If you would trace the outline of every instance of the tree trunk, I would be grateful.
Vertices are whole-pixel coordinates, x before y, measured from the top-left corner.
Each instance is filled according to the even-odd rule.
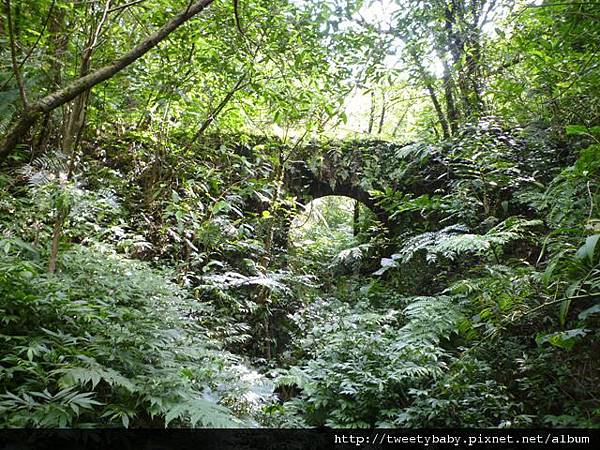
[[[444,69],[443,74],[444,94],[446,103],[446,112],[448,119],[449,125],[453,135],[457,133],[458,129],[458,124],[459,118],[454,99],[454,88],[450,68],[445,58],[442,56],[443,65]]]
[[[16,80],[21,100],[24,110],[28,110],[28,102],[24,85],[17,59],[16,39],[12,19],[12,13],[10,0],[5,0],[5,4],[7,19],[7,28],[9,40],[11,60],[13,69],[13,73]]]
[[[62,147],[63,151],[66,155],[70,155],[74,150],[74,142],[76,137],[83,127],[85,114],[90,92],[90,89],[84,91],[74,99],[70,112],[66,117],[64,130]],[[89,34],[81,60],[79,71],[79,78],[88,75],[91,68],[92,55],[97,43],[96,41],[107,16],[111,1],[107,0],[102,19],[98,24],[94,23],[90,25]]]
[[[382,100],[381,114],[378,126],[378,134],[381,134],[382,132],[385,121],[386,109],[386,101],[385,94],[383,91],[381,96]]]
[[[360,229],[359,231],[360,219],[360,205],[359,201],[355,200],[354,202],[353,215],[353,235],[354,237],[358,236]]]
[[[470,24],[471,29],[468,34],[469,38],[467,41],[469,46],[469,50],[466,55],[467,67],[467,73],[471,83],[475,104],[476,111],[480,114],[484,112],[485,106],[483,101],[482,92],[481,52],[481,32],[479,22],[482,11],[483,3],[476,0],[471,1],[472,20]]]
[[[63,151],[66,155],[70,155],[74,150],[74,145],[75,139],[84,125],[85,113],[90,91],[88,90],[77,97],[75,101],[68,117],[63,138],[63,143],[62,147]]]
[[[15,121],[0,141],[0,160],[5,159],[12,151],[22,137],[27,134],[39,117],[72,100],[94,86],[110,78],[131,64],[157,45],[172,32],[185,22],[200,12],[215,0],[198,0],[169,21],[158,30],[152,34],[131,50],[110,64],[98,69],[91,73],[75,80],[65,87],[31,104],[29,110],[23,113],[20,118]]]
[[[435,110],[437,114],[439,123],[442,129],[444,139],[448,139],[450,136],[450,131],[449,126],[436,94],[431,82],[426,82],[426,87],[430,95],[431,100]]]
[[[396,138],[401,125],[408,114],[410,110],[414,105],[414,103],[406,107],[406,108],[402,114],[398,119],[394,128],[392,135],[394,139]]]
[[[373,130],[374,121],[375,109],[375,96],[374,91],[371,91],[371,97],[370,95],[371,101],[370,112],[368,125],[367,134],[371,134]]]
[[[48,273],[54,273],[56,269],[56,265],[58,257],[59,246],[63,223],[66,217],[66,213],[62,210],[58,210],[56,214],[53,229],[53,233],[51,243],[51,247],[48,266]]]
[[[438,116],[438,120],[442,129],[444,139],[448,139],[450,136],[450,129],[446,117],[439,101],[433,85],[431,81],[431,76],[427,74],[416,52],[412,52],[411,54],[416,67],[427,90],[437,115]]]
[[[456,82],[460,95],[460,99],[464,110],[465,116],[469,117],[472,113],[472,109],[469,97],[468,81],[467,81],[462,59],[465,52],[463,38],[460,30],[454,29],[457,21],[456,13],[459,8],[454,2],[452,8],[446,5],[444,12],[445,20],[445,26],[447,43],[452,56],[456,77]]]

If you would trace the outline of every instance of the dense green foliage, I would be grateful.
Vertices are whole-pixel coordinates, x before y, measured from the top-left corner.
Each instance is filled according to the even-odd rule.
[[[599,92],[600,4],[596,2],[448,0],[343,1],[215,1],[122,71],[41,115],[19,133],[18,145],[0,151],[0,427],[529,427],[598,427],[600,423],[600,125]],[[58,92],[117,59],[188,4],[187,0],[68,2],[49,0],[4,1],[0,31],[0,136],[9,136],[39,98]],[[378,22],[377,5],[389,9]]]
[[[252,421],[257,399],[269,397],[268,382],[242,365],[238,357],[222,351],[198,321],[211,312],[202,309],[177,286],[142,263],[124,260],[100,248],[78,248],[62,254],[60,274],[46,274],[36,253],[19,242],[3,241],[2,288],[3,347],[10,347],[12,351],[3,355],[2,383],[6,390],[1,399],[2,426],[61,426],[127,425],[132,421],[145,427],[157,422],[210,426],[238,426]],[[238,413],[239,419],[229,410],[214,403],[218,399]]]

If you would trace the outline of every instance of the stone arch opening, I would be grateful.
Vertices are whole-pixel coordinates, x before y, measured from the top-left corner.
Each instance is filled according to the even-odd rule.
[[[333,196],[349,198],[358,202],[368,208],[378,219],[383,224],[388,225],[389,221],[388,214],[367,191],[357,183],[350,180],[339,180],[323,178],[317,176],[307,168],[303,161],[292,166],[286,173],[285,181],[286,191],[290,194],[295,196],[298,203],[305,206],[320,198]]]
[[[315,232],[324,231],[331,237],[346,235],[354,238],[361,232],[360,221],[366,222],[378,220],[376,214],[363,202],[349,196],[332,194],[314,198],[300,208],[291,221],[289,234],[291,239]]]
[[[326,195],[314,199],[309,202],[295,214],[291,221],[288,233],[288,247],[293,255],[297,256],[305,263],[315,262],[329,267],[336,273],[360,270],[366,259],[370,257],[371,249],[369,242],[379,222],[378,218],[368,206],[348,196],[334,195]]]

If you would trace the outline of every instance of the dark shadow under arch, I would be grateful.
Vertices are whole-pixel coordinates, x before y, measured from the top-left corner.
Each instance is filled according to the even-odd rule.
[[[294,164],[286,173],[285,182],[286,191],[290,194],[295,196],[300,204],[306,205],[316,199],[328,196],[341,196],[353,199],[361,203],[370,209],[375,215],[380,222],[387,226],[390,223],[388,214],[366,190],[354,184],[346,182],[336,182],[336,180],[325,180],[317,178],[306,166],[303,162]]]

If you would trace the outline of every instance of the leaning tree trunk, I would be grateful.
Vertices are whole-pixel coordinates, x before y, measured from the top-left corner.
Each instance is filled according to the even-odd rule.
[[[21,138],[27,134],[40,116],[51,111],[75,98],[92,87],[110,78],[131,64],[157,45],[178,27],[209,5],[215,0],[198,0],[186,8],[181,12],[131,50],[113,62],[71,82],[69,85],[30,104],[28,109],[11,125],[6,133],[0,140],[0,160],[5,159],[13,150]]]

